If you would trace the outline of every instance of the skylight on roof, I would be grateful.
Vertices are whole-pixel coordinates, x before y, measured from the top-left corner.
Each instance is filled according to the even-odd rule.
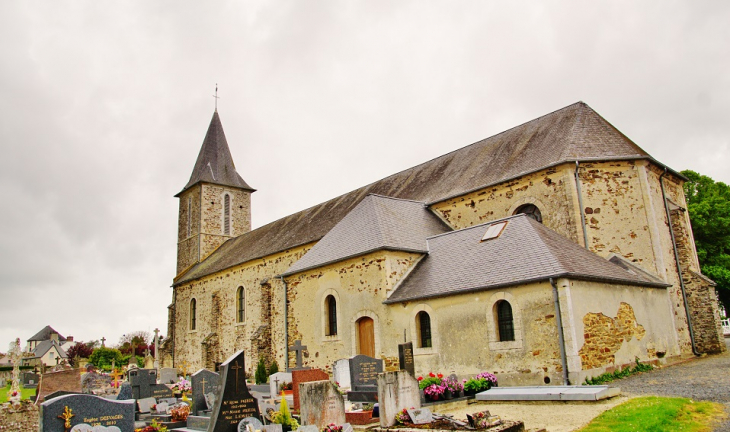
[[[489,227],[484,235],[481,240],[482,241],[493,239],[499,237],[508,223],[506,220],[502,222],[496,223],[489,226]]]

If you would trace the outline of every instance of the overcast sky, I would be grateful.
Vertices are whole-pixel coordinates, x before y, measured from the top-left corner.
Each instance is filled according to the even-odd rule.
[[[160,328],[165,335],[176,256],[177,193],[187,183],[214,109],[214,85],[219,85],[219,113],[239,173],[257,191],[252,198],[253,226],[262,225],[580,100],[584,101],[655,158],[677,170],[692,169],[730,184],[730,1],[618,1],[603,2],[381,1],[49,1],[5,0],[0,3],[0,201],[0,352],[17,336],[24,342],[45,325],[84,341],[103,337],[115,343],[126,332]]]

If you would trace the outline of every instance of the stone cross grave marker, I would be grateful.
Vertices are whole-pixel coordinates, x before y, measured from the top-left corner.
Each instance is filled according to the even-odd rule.
[[[84,424],[92,427],[99,426],[110,428],[116,427],[123,431],[132,431],[134,427],[134,401],[115,401],[92,395],[80,394],[71,394],[57,397],[51,400],[42,403],[40,409],[40,432],[55,432],[69,430],[77,425]]]
[[[348,400],[359,402],[377,402],[377,378],[378,374],[383,372],[383,360],[363,355],[356,355],[350,359],[351,386],[352,390],[348,393]]]
[[[160,330],[156,327],[154,330],[155,337],[154,335],[154,367],[158,372],[158,376],[159,374],[159,361],[158,357],[159,347],[159,334]]]
[[[191,380],[193,407],[193,415],[197,415],[207,409],[212,409],[213,407],[207,404],[206,401],[205,395],[209,393],[219,394],[220,388],[220,374],[205,369],[201,369],[191,375]]]
[[[301,343],[301,340],[295,340],[294,345],[289,347],[289,350],[295,352],[295,358],[296,364],[295,368],[288,368],[287,372],[294,370],[310,369],[307,367],[303,367],[303,351],[307,350],[307,346],[303,346]]]
[[[319,430],[331,423],[341,425],[346,422],[345,415],[344,400],[334,384],[328,380],[324,381],[317,381],[304,383],[300,385],[300,412],[302,424],[307,425],[315,425]]]
[[[278,372],[269,376],[270,390],[270,396],[273,398],[278,397],[281,393],[279,389],[280,386],[285,383],[292,383],[292,373],[282,372]]]
[[[173,393],[170,388],[163,384],[157,384],[156,380],[157,376],[156,370],[152,369],[134,369],[129,371],[129,381],[132,388],[133,399],[141,399],[150,397],[163,398],[173,397]]]
[[[208,432],[237,432],[238,422],[247,417],[253,417],[260,418],[258,403],[248,390],[245,379],[244,351],[242,350],[232,355],[220,367],[221,390],[211,414]]]
[[[415,367],[413,353],[413,345],[411,341],[407,343],[401,344],[398,345],[399,355],[399,365],[401,370],[405,370],[409,372],[411,376],[415,377]]]
[[[307,382],[325,380],[329,380],[329,375],[325,372],[319,369],[305,369],[301,370],[296,370],[292,371],[293,395],[293,407],[297,412],[300,408],[300,384]]]
[[[406,371],[396,371],[394,372],[386,372],[378,375],[378,396],[380,415],[380,423],[381,427],[389,427],[395,424],[395,415],[403,409],[414,408],[421,408],[421,400],[418,381],[414,378]]]
[[[351,389],[350,364],[350,358],[343,358],[345,359],[340,359],[334,362],[333,367],[333,378],[335,382],[337,382],[341,389]]]

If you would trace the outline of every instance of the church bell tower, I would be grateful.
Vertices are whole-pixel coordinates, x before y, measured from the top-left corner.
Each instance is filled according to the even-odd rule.
[[[236,171],[217,110],[214,113],[190,178],[182,191],[175,195],[179,200],[177,276],[203,260],[227,240],[251,230],[251,193],[256,191],[248,185]]]

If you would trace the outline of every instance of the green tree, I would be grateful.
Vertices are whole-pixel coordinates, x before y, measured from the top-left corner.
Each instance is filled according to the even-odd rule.
[[[725,308],[726,313],[730,313],[730,186],[722,182],[716,182],[711,178],[690,170],[680,172],[689,179],[684,186],[695,243],[702,273],[717,283],[717,291],[720,302]]]
[[[110,369],[113,359],[117,367],[123,366],[123,359],[122,354],[118,349],[103,347],[99,347],[94,350],[89,358],[89,362],[98,368],[107,370]]]
[[[255,378],[256,384],[262,384],[266,383],[268,375],[267,374],[267,370],[264,357],[260,357],[255,373]]]

